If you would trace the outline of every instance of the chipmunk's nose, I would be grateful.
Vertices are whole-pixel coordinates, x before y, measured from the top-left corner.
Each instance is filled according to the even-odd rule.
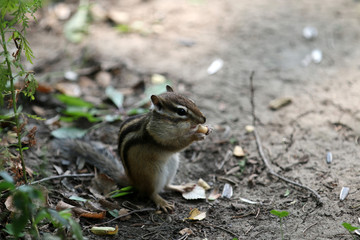
[[[206,121],[206,117],[203,116],[202,118],[202,122],[200,123],[205,123]]]

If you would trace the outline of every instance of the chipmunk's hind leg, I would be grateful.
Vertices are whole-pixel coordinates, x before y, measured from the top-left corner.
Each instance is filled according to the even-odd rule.
[[[168,174],[167,177],[167,182],[165,186],[165,189],[180,192],[182,193],[191,191],[195,186],[195,184],[190,183],[183,185],[173,185],[171,184],[176,174],[178,168],[179,162],[179,154],[174,154],[168,161],[168,162],[165,167]]]

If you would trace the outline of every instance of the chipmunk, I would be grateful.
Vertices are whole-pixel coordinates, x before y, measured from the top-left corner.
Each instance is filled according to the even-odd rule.
[[[210,129],[203,125],[207,119],[200,111],[193,101],[182,95],[175,93],[171,87],[166,87],[167,92],[157,95],[151,95],[151,101],[152,105],[148,113],[131,117],[125,120],[120,126],[118,144],[118,153],[120,157],[122,165],[115,161],[113,157],[109,158],[105,161],[97,154],[97,159],[89,158],[89,154],[93,151],[89,144],[79,142],[61,146],[63,151],[79,144],[76,151],[86,159],[93,159],[88,162],[101,169],[112,178],[119,183],[124,183],[124,169],[130,184],[135,187],[138,191],[153,200],[157,207],[167,212],[174,210],[174,206],[162,198],[159,194],[163,189],[174,190],[180,192],[185,192],[192,189],[195,185],[172,185],[171,183],[177,171],[179,162],[179,152],[189,146],[192,142],[203,140],[209,134]]]
[[[189,186],[172,185],[171,183],[176,173],[178,167],[179,157],[178,152],[189,146],[192,142],[202,140],[209,134],[209,129],[201,124],[205,123],[206,119],[195,104],[195,103],[182,95],[175,93],[171,87],[167,86],[167,92],[159,95],[151,95],[152,108],[148,114],[131,117],[124,121],[120,128],[118,144],[118,152],[126,172],[131,184],[142,193],[150,197],[158,207],[162,209],[166,212],[174,210],[174,206],[165,201],[159,194],[164,188],[181,192],[189,191]]]

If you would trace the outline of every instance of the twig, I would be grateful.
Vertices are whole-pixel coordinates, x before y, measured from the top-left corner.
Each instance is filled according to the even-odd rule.
[[[32,185],[47,181],[55,179],[64,178],[73,178],[88,177],[92,177],[95,175],[91,173],[87,173],[89,174],[70,174],[66,175],[52,176],[35,181],[34,181],[28,184]]]
[[[319,223],[317,222],[311,225],[305,229],[303,230],[303,234],[304,233],[309,229]]]
[[[255,112],[254,95],[254,91],[253,80],[254,72],[252,72],[250,76],[250,92],[251,94],[250,99],[253,125],[255,128],[253,132],[255,137],[256,143],[258,150],[260,156],[263,162],[267,169],[268,173],[288,183],[306,190],[311,192],[316,199],[319,206],[322,206],[323,203],[319,194],[314,190],[308,187],[284,177],[275,172],[271,167],[267,158],[263,150],[261,140],[258,133],[256,129],[256,117]]]
[[[230,230],[227,229],[220,226],[215,225],[208,223],[203,223],[199,222],[199,224],[204,226],[216,228],[222,230],[226,232],[234,237],[238,237],[238,234],[235,233]]]
[[[106,222],[101,223],[97,224],[94,225],[97,226],[104,225],[116,220],[129,215],[140,212],[150,211],[154,211],[157,209],[153,208],[143,208],[145,209],[134,210],[125,214],[120,215]]]

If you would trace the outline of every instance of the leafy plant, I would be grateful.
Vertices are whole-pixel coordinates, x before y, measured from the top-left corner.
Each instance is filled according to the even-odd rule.
[[[9,108],[12,108],[12,112],[8,113],[6,118],[1,117],[0,122],[4,122],[5,121],[13,125],[17,136],[17,142],[16,146],[18,151],[22,167],[22,176],[26,184],[27,181],[26,174],[26,169],[23,155],[23,151],[26,150],[22,145],[21,139],[24,133],[24,129],[25,123],[21,122],[20,112],[17,103],[18,98],[20,93],[32,100],[34,99],[34,94],[37,87],[37,82],[33,76],[33,72],[25,70],[21,62],[21,57],[23,53],[27,61],[31,63],[34,56],[32,51],[26,38],[26,31],[29,26],[29,16],[35,19],[34,14],[41,5],[41,0],[19,0],[15,1],[11,0],[2,0],[0,3],[0,44],[3,50],[0,54],[0,105],[3,106],[6,98]],[[15,87],[15,82],[23,79],[23,84],[18,84],[22,87]],[[15,45],[16,50],[12,54],[8,51]]]
[[[358,229],[360,229],[360,228],[352,226],[350,223],[344,222],[343,221],[342,226],[350,233],[354,240],[356,239],[354,235],[353,234],[354,231]]]
[[[289,214],[289,212],[285,211],[283,211],[271,210],[270,213],[278,217],[280,221],[280,227],[281,235],[281,239],[284,239],[283,230],[282,224],[282,220],[283,218],[288,216]]]
[[[40,239],[39,226],[43,221],[47,220],[60,231],[57,231],[65,237],[64,230],[67,228],[71,230],[73,239],[79,240],[83,239],[81,229],[77,222],[71,218],[71,213],[67,211],[58,212],[54,210],[45,207],[45,200],[41,192],[41,191],[30,185],[21,185],[20,187],[16,187],[13,179],[7,172],[0,172],[0,176],[4,179],[0,183],[0,188],[1,198],[6,196],[10,203],[13,212],[10,223],[6,225],[3,231],[16,238],[24,236],[25,229],[29,226],[31,235],[36,239]]]
[[[109,194],[111,198],[115,198],[127,195],[132,194],[134,189],[132,186],[128,186],[111,192]]]

